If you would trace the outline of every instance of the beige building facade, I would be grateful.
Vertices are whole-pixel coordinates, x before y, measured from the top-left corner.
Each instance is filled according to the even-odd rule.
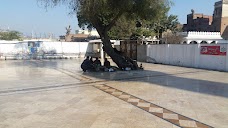
[[[221,26],[221,30],[222,36],[226,39],[228,39],[228,0],[223,0],[222,11],[223,9],[222,14]]]
[[[213,16],[203,15],[205,14],[195,13],[193,9],[192,12],[192,13],[187,15],[187,24],[184,25],[183,31],[191,31],[208,32],[220,32],[222,37],[227,40],[228,40],[228,0],[221,0],[217,2],[215,2]]]
[[[215,3],[214,8],[213,21],[212,26],[213,24],[213,31],[217,31],[221,33],[221,34],[224,39],[228,39],[228,0],[221,0],[223,1],[219,1]]]

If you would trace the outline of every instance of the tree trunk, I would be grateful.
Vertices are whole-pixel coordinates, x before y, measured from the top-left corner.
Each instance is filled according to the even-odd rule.
[[[100,34],[103,44],[103,48],[104,50],[112,59],[117,65],[119,68],[123,70],[127,68],[128,67],[132,69],[132,70],[136,70],[139,69],[136,61],[135,61],[128,57],[122,55],[116,52],[113,48],[107,31],[103,31],[102,34]]]

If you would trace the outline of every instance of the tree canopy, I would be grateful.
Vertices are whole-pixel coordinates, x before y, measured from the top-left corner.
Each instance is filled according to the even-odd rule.
[[[0,40],[20,40],[21,38],[21,33],[17,31],[3,31],[5,32],[0,32]]]
[[[118,20],[117,20],[116,24],[112,27],[108,33],[109,37],[112,39],[120,40],[123,39],[129,39],[132,34],[135,30],[136,29],[135,22],[136,21],[131,20],[133,21],[129,21],[125,18],[127,17],[122,17]]]
[[[45,7],[54,6],[59,4],[63,4],[68,5],[71,10],[72,10],[71,14],[76,14],[78,19],[79,27],[85,28],[86,27],[90,29],[95,28],[98,32],[102,40],[103,44],[103,49],[113,60],[120,68],[130,67],[133,69],[137,66],[129,59],[115,52],[112,46],[110,41],[109,32],[116,24],[122,20],[126,20],[130,23],[133,21],[141,22],[146,21],[152,21],[158,18],[165,12],[163,11],[168,9],[170,1],[168,0],[39,0]]]
[[[99,33],[100,29],[105,29],[102,31],[107,31],[111,29],[116,23],[122,17],[129,21],[136,20],[152,20],[158,18],[169,6],[169,1],[167,0],[37,0],[40,1],[45,7],[54,6],[55,6],[59,4],[65,4],[69,6],[72,12],[70,13],[76,13],[79,22],[79,26],[81,27],[96,28]]]

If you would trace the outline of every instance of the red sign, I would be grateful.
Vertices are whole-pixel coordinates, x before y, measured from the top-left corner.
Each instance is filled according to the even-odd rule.
[[[226,52],[227,50],[225,46],[201,46],[201,54],[204,55],[213,55],[226,56]]]

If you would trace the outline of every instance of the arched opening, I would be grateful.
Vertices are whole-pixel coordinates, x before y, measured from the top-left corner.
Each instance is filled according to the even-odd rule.
[[[216,41],[212,41],[211,44],[216,44]]]
[[[184,41],[183,44],[187,44],[187,41]]]
[[[195,41],[191,41],[190,44],[197,44],[197,42]]]
[[[201,44],[208,44],[207,41],[202,41]]]

